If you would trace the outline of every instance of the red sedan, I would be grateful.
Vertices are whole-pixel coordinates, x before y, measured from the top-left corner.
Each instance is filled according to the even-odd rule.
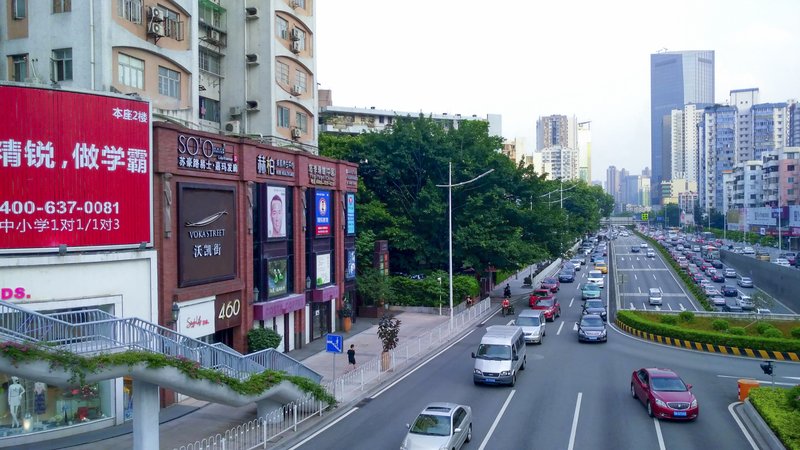
[[[546,321],[553,321],[560,316],[560,304],[555,296],[548,298],[542,298],[536,301],[536,302],[532,307],[532,309],[537,310],[543,310],[544,315]]]
[[[543,279],[541,283],[540,287],[544,289],[548,289],[555,293],[559,291],[560,284],[559,280],[555,277],[549,277]]]
[[[661,419],[690,420],[696,419],[699,413],[699,408],[697,400],[691,391],[691,385],[687,385],[676,373],[669,369],[653,368],[643,368],[633,372],[630,387],[632,397],[639,400],[646,406],[649,416]]]
[[[554,296],[549,289],[541,288],[534,290],[529,299],[529,305],[532,309],[540,299],[552,299]]]

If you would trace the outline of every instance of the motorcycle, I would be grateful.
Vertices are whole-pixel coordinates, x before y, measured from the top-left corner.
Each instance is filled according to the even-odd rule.
[[[509,286],[506,286],[504,290],[504,297],[508,298],[509,297],[511,296],[511,291]]]
[[[502,316],[511,315],[515,315],[515,313],[514,306],[509,304],[508,306],[504,306],[501,308],[501,312]]]

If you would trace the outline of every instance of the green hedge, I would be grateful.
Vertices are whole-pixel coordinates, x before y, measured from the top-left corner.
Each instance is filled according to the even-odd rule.
[[[422,280],[414,280],[407,277],[393,276],[390,281],[393,293],[393,297],[386,302],[392,305],[411,306],[439,307],[440,298],[443,307],[449,307],[449,290],[448,285],[449,275],[444,272],[434,272]],[[474,277],[466,275],[456,275],[453,280],[453,296],[454,306],[462,303],[467,295],[475,297],[480,293],[478,281]],[[442,280],[441,285],[437,280],[440,276]]]
[[[762,387],[750,390],[749,395],[750,401],[758,412],[788,450],[800,450],[800,411],[791,408],[786,397],[786,390],[781,388]]]
[[[647,320],[638,315],[635,311],[622,310],[617,312],[616,317],[620,322],[640,331],[671,338],[715,345],[762,350],[800,353],[800,343],[796,340],[748,336],[736,336],[728,333],[686,329],[680,327]]]
[[[661,253],[664,259],[673,269],[683,281],[685,287],[700,303],[705,310],[710,311],[714,311],[713,307],[709,301],[707,296],[699,286],[693,281],[685,270],[680,268],[677,262],[672,257],[665,247],[653,239],[636,231],[634,231],[637,235],[647,242]]]

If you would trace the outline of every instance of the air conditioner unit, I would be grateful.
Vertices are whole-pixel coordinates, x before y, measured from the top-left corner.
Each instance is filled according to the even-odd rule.
[[[293,128],[291,132],[292,136],[292,138],[296,139],[300,138],[302,133],[300,129],[298,128]]]
[[[301,95],[303,92],[302,86],[298,85],[293,85],[293,86],[291,91],[292,95],[298,96],[296,95]]]
[[[162,37],[165,35],[164,32],[164,28],[162,24],[154,22],[150,24],[148,28],[148,32],[150,35]]]
[[[216,30],[209,30],[209,32],[208,36],[211,41],[215,42],[215,43],[220,41],[220,32]]]
[[[163,12],[159,9],[151,6],[149,7],[148,8],[148,17],[151,21],[155,22],[159,22],[163,21]]]
[[[258,100],[248,100],[247,102],[246,100],[247,110],[250,111],[258,111],[259,109],[259,104]]]
[[[249,53],[251,54],[246,54],[246,63],[249,64],[259,64],[259,54],[255,53]]]
[[[293,41],[291,44],[291,51],[295,53],[300,53],[301,49],[301,46],[300,41]]]
[[[229,112],[230,116],[240,116],[242,113],[242,108],[240,107],[230,107]]]
[[[259,9],[256,7],[247,7],[245,8],[246,14],[246,19],[257,19],[259,16]]]
[[[225,123],[225,131],[226,133],[235,134],[239,134],[240,132],[240,121],[229,121]]]
[[[293,1],[291,2],[291,6],[294,10],[295,9],[301,6],[299,2],[297,1]]]
[[[299,29],[295,28],[294,27],[291,31],[291,39],[295,41],[297,41],[301,39],[301,32]]]

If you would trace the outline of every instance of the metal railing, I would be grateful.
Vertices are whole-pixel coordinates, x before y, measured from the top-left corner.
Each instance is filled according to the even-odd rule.
[[[345,401],[355,399],[373,382],[378,383],[404,366],[418,360],[465,330],[492,309],[491,300],[487,298],[482,301],[454,316],[452,326],[449,320],[422,336],[396,348],[388,353],[388,359],[379,357],[359,365],[358,369],[346,373],[322,385],[331,393],[335,391],[336,400]],[[307,397],[288,404],[261,417],[221,433],[175,448],[177,450],[249,450],[257,448],[265,448],[277,437],[290,431],[296,431],[299,424],[316,416],[322,416],[327,406],[311,397]]]
[[[46,348],[59,349],[82,355],[116,351],[137,350],[183,357],[199,363],[201,367],[218,370],[236,379],[243,380],[266,369],[281,370],[291,375],[306,377],[317,383],[323,379],[320,375],[289,356],[271,349],[244,356],[227,349],[205,343],[152,323],[136,318],[117,318],[99,310],[57,313],[48,315],[28,310],[20,306],[3,302],[0,306],[0,338],[21,343],[46,344]]]

